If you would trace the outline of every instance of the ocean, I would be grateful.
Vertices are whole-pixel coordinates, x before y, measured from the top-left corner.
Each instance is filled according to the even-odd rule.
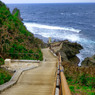
[[[38,37],[44,41],[44,42],[48,42],[47,41],[50,36],[52,39],[53,40],[66,40],[66,39],[72,42],[76,42],[82,45],[84,49],[80,50],[80,54],[76,55],[80,58],[81,62],[84,58],[89,57],[90,57],[95,54],[95,3],[82,3],[76,4],[78,3],[64,4],[58,4],[54,3],[56,4],[10,4],[6,5],[10,8],[11,13],[13,9],[16,8],[20,9],[21,15],[22,19],[23,17],[23,22],[27,29],[37,37]]]

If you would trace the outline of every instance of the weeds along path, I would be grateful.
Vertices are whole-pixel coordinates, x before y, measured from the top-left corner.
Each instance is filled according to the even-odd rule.
[[[16,84],[10,88],[1,93],[0,95],[52,95],[52,90],[53,92],[55,78],[56,66],[57,58],[54,57],[51,53],[47,47],[46,49],[42,49],[43,55],[44,59],[45,57],[45,61],[43,61],[39,67],[34,69],[23,72],[18,81],[17,84]]]

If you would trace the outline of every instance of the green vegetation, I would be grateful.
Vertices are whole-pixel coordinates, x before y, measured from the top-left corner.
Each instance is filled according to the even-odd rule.
[[[21,21],[18,17],[20,16],[19,10],[15,11],[16,12],[12,15],[9,10],[9,8],[7,8],[5,4],[3,4],[0,0],[0,84],[2,84],[8,81],[11,77],[11,76],[8,72],[8,71],[2,69],[1,66],[2,65],[4,64],[4,59],[8,58],[15,59],[21,59],[38,60],[43,60],[43,55],[41,51],[41,47],[43,44],[43,42],[39,39],[34,37],[34,35],[28,31]]]
[[[17,12],[13,15],[16,17],[18,17],[19,13],[19,10],[17,10]]]
[[[7,7],[0,1],[0,47],[1,51],[0,49],[0,54],[2,57],[2,59],[5,59],[7,56],[7,58],[18,59],[28,59],[39,60],[43,60],[42,52],[41,51],[40,47],[43,43],[40,39],[36,38],[35,38],[33,34],[29,32],[23,24],[18,17],[19,13],[20,15],[19,11],[18,9],[13,15],[12,15]],[[30,52],[31,51],[33,52]]]
[[[71,91],[73,95],[78,95],[79,92],[81,95],[95,95],[95,73],[94,75],[95,70],[94,67],[90,67],[86,68],[88,67],[83,67],[69,66],[65,66],[65,75],[68,83]]]
[[[4,58],[3,60],[0,56],[0,65],[3,65],[4,63]]]
[[[11,74],[9,73],[5,70],[1,68],[0,69],[0,85],[10,80],[11,78]]]

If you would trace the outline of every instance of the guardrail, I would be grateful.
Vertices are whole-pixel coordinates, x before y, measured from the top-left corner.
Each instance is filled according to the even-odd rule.
[[[61,56],[59,52],[57,59],[58,57],[58,61],[57,68],[56,77],[54,85],[54,87],[52,95],[72,95],[67,82],[64,74],[63,66],[61,64]],[[59,93],[56,94],[56,90],[57,84],[56,86],[57,83],[56,82],[58,82],[59,80],[58,86],[59,90]],[[52,53],[54,53],[53,50]],[[58,75],[58,76],[57,77],[57,75]],[[58,81],[57,81],[57,80],[58,80]]]
[[[59,52],[59,75],[60,79],[59,86],[59,95],[71,95],[71,93],[67,82],[65,76],[63,72],[63,68],[61,64],[61,56]]]

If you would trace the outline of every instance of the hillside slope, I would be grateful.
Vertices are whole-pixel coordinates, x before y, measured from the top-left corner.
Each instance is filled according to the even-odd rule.
[[[10,13],[9,8],[7,8],[5,4],[3,4],[0,0],[0,64],[3,64],[3,59],[7,58],[18,59],[30,59],[41,60],[43,59],[42,54],[40,47],[43,43],[40,39],[36,38],[35,38],[33,34],[29,32],[23,24],[18,17],[18,11],[13,15]]]

